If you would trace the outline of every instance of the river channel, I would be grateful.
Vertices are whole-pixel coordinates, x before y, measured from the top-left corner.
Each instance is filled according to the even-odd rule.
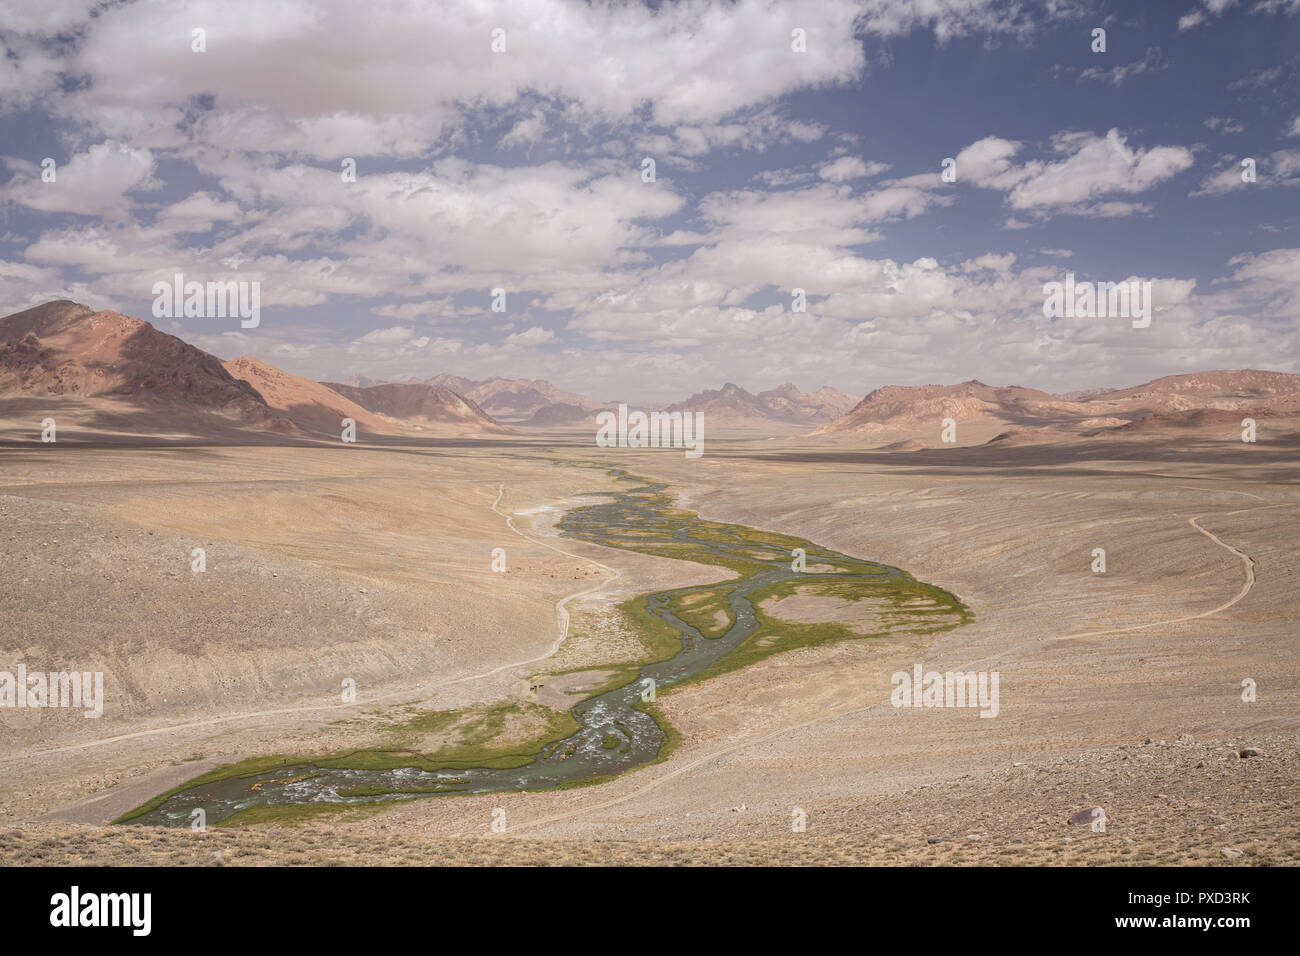
[[[571,711],[581,728],[563,740],[546,744],[523,767],[432,770],[413,767],[378,770],[329,767],[306,761],[258,773],[232,776],[178,791],[148,811],[130,818],[129,823],[174,826],[190,826],[193,810],[201,807],[210,826],[249,808],[279,804],[356,803],[418,799],[438,795],[542,789],[622,773],[656,759],[665,743],[665,733],[645,705],[646,700],[712,666],[753,637],[761,624],[750,595],[797,576],[803,582],[856,582],[880,588],[896,577],[914,580],[898,569],[841,554],[795,538],[707,520],[676,507],[662,485],[616,471],[614,475],[632,488],[591,494],[594,504],[570,510],[556,525],[561,535],[606,546],[726,566],[740,574],[738,579],[647,594],[646,611],[677,631],[682,647],[668,659],[642,666],[630,682],[580,701]],[[683,620],[684,608],[707,597],[717,626]]]

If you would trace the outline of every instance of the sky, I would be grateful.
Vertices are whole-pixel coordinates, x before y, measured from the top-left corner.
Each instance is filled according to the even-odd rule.
[[[1163,375],[1227,367],[1300,372],[1300,0],[755,0],[628,3],[516,0],[506,3],[207,0],[0,0],[0,315],[60,297],[137,316],[225,359],[251,354],[316,380],[429,378],[443,371],[472,378],[540,378],[599,399],[661,404],[731,381],[755,391],[787,382],[862,395],[878,385],[981,381],[1058,391],[1133,384]],[[179,273],[188,281],[258,282],[262,315],[255,329],[227,317],[154,318],[154,285]],[[1124,317],[1044,316],[1045,283],[1150,281],[1154,314],[1144,329]]]

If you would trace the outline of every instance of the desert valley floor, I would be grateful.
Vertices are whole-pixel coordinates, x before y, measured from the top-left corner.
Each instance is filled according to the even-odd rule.
[[[599,449],[578,430],[514,438],[336,444],[9,443],[0,450],[3,655],[34,668],[70,660],[107,672],[108,700],[102,720],[59,711],[0,711],[0,862],[237,864],[526,862],[725,863],[1295,863],[1300,860],[1300,671],[1296,614],[1300,567],[1300,456],[1294,438],[1248,445],[1208,433],[1058,445],[988,446],[894,453],[720,432],[699,461],[672,450]],[[899,567],[962,598],[974,620],[936,637],[866,638],[791,650],[664,695],[658,707],[681,736],[668,758],[601,784],[557,791],[430,797],[368,811],[196,831],[109,823],[156,795],[219,765],[269,754],[322,754],[383,744],[406,715],[437,710],[475,714],[518,703],[493,729],[493,747],[524,740],[576,701],[586,672],[638,657],[638,636],[618,607],[637,594],[726,578],[726,570],[557,537],[555,519],[613,485],[616,466],[665,483],[679,505],[709,518],[807,538],[846,554]],[[974,709],[891,708],[890,675],[920,662],[929,670],[998,670],[1002,700],[995,720]],[[475,732],[473,722],[421,731],[409,745],[428,753]],[[1067,821],[1093,804],[1106,809],[1104,834]],[[357,681],[357,703],[339,703],[341,679]],[[191,573],[192,548],[206,549],[206,573]],[[1093,548],[1106,549],[1107,573],[1092,573]],[[493,548],[505,548],[507,572],[491,570]],[[1258,682],[1258,700],[1242,701],[1244,679]],[[807,813],[807,832],[792,832],[795,808]],[[505,809],[505,833],[492,831],[495,809]]]

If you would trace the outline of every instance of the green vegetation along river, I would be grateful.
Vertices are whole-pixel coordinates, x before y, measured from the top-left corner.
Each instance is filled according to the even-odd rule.
[[[257,759],[219,768],[144,804],[117,822],[188,827],[193,810],[202,808],[208,824],[239,824],[438,795],[545,789],[597,782],[663,757],[673,732],[648,699],[691,680],[700,680],[795,647],[895,633],[934,634],[966,622],[970,614],[957,597],[891,567],[841,554],[795,537],[705,520],[692,512],[675,508],[664,486],[614,470],[613,475],[636,487],[591,495],[604,500],[568,512],[557,526],[563,535],[610,547],[725,567],[739,575],[727,581],[656,592],[623,605],[647,647],[646,659],[612,670],[614,677],[549,725],[547,732],[527,746],[501,751],[419,753],[396,746],[315,757]],[[799,623],[774,619],[762,605],[794,595],[861,602],[875,629],[865,632],[842,623]],[[443,726],[452,718],[451,712],[425,712],[402,726]]]

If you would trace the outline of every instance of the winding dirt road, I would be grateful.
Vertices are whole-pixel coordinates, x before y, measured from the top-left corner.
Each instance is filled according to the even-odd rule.
[[[838,710],[848,704],[833,704],[827,713],[705,754],[660,775],[626,794],[577,809],[511,825],[511,834],[544,826],[625,803],[649,792],[674,779],[730,754],[833,719],[870,713],[884,707],[887,703],[878,703],[850,710]],[[1202,514],[1188,519],[1188,524],[1219,546],[1231,552],[1242,561],[1245,574],[1242,586],[1230,600],[1210,610],[1167,620],[1107,629],[1075,633],[1043,641],[1021,643],[997,655],[966,665],[966,669],[976,669],[980,666],[1003,661],[1018,651],[1031,647],[1040,647],[1045,644],[1133,631],[1197,620],[1217,614],[1234,606],[1249,594],[1255,584],[1254,561],[1249,555],[1224,541],[1198,523],[1208,515]],[[1294,504],[1289,502],[1235,510],[1221,516],[1225,517]],[[458,835],[467,836],[472,834],[468,831]]]

